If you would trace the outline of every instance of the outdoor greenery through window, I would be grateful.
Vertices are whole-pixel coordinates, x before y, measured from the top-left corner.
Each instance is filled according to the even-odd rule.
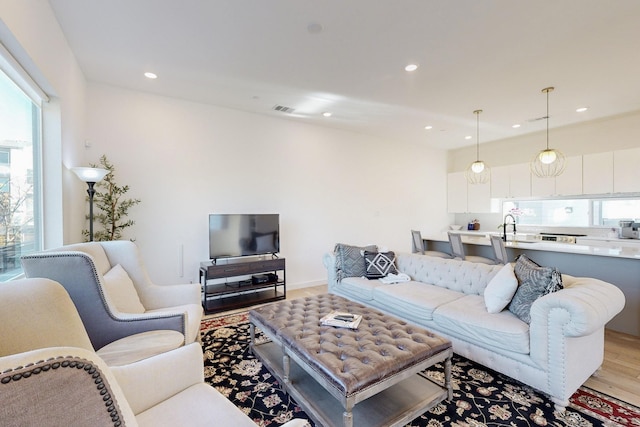
[[[522,225],[568,227],[618,227],[620,221],[631,221],[640,222],[640,198],[636,197],[622,198],[615,198],[611,198],[540,200],[512,200],[503,202],[503,214],[512,213],[518,218],[517,223]]]
[[[21,274],[20,255],[39,249],[40,235],[38,194],[41,110],[7,75],[0,71],[0,281],[9,280]]]

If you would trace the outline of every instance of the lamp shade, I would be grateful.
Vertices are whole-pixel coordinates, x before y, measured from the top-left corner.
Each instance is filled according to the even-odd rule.
[[[75,167],[70,169],[83,181],[86,182],[91,182],[95,183],[101,181],[109,172],[108,170],[99,168],[83,167]]]

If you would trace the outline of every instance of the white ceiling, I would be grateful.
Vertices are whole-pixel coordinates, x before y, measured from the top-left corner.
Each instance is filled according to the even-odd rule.
[[[640,0],[147,0],[49,0],[87,80],[163,95],[401,140],[419,141],[435,148],[451,149],[476,144],[476,109],[485,110],[480,117],[480,142],[484,142],[544,130],[546,109],[545,86],[556,87],[550,95],[550,128],[640,110]],[[291,115],[271,110],[275,104],[295,109]],[[420,65],[412,74],[403,69],[409,62]],[[159,76],[155,81],[144,78],[143,73],[150,70]],[[574,112],[580,105],[591,108],[585,113]],[[320,115],[324,110],[334,113],[330,119]]]

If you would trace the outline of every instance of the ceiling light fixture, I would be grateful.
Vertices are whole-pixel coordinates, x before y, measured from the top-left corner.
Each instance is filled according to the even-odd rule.
[[[553,91],[553,86],[542,89],[542,93],[546,93],[547,103],[547,113],[545,117],[546,121],[546,148],[538,153],[530,164],[531,170],[537,177],[544,178],[549,178],[559,176],[564,171],[566,159],[564,155],[558,150],[549,148],[549,93]]]
[[[324,112],[321,114],[325,117],[327,117],[327,118],[332,116],[332,113],[330,112]]]
[[[157,77],[158,76],[154,73],[150,72],[146,72],[145,71],[144,76],[150,79],[156,79]]]
[[[410,64],[405,67],[405,71],[411,72],[417,70],[418,66],[419,65],[414,64]]]
[[[515,124],[511,126],[513,127],[512,128],[516,129],[521,127],[521,125],[519,124]]]
[[[427,125],[426,127],[425,125],[425,130],[429,130],[433,129],[433,126],[429,125]]]
[[[576,109],[576,112],[580,113],[582,112],[586,112],[588,109],[588,107],[581,107]]]
[[[477,126],[476,156],[476,160],[469,165],[465,172],[466,179],[469,184],[485,184],[489,182],[490,178],[490,169],[484,162],[479,159],[479,116],[482,110],[475,110]]]

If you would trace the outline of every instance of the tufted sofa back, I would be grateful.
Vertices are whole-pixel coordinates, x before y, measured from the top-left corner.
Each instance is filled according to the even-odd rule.
[[[442,287],[467,294],[473,294],[482,295],[486,286],[496,273],[501,269],[504,265],[492,265],[459,260],[434,257],[418,254],[396,253],[396,260],[397,267],[399,271],[408,275],[414,280]]]

